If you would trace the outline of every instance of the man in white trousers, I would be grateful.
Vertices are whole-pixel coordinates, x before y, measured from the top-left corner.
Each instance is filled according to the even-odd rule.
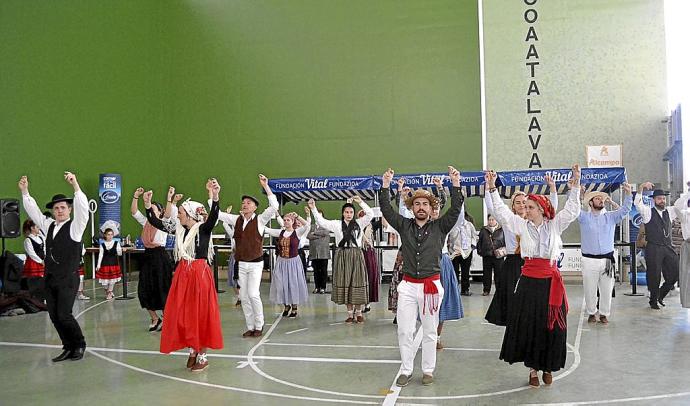
[[[397,322],[398,336],[402,365],[396,384],[401,387],[406,386],[411,378],[416,350],[414,346],[414,334],[418,315],[421,321],[423,330],[422,349],[422,385],[432,385],[436,360],[436,346],[439,317],[438,311],[443,297],[444,291],[440,281],[440,257],[446,235],[454,226],[460,214],[464,199],[460,187],[460,173],[449,165],[449,176],[452,182],[451,195],[451,206],[445,214],[436,220],[431,220],[432,210],[438,206],[438,199],[431,193],[424,190],[417,190],[413,195],[406,199],[405,203],[415,216],[411,219],[406,218],[393,209],[390,203],[390,186],[394,173],[390,167],[383,175],[382,187],[379,192],[379,200],[383,217],[400,235],[403,264],[403,279],[398,286]]]
[[[246,337],[262,337],[264,324],[263,307],[259,290],[263,269],[263,237],[265,226],[278,212],[279,207],[277,199],[268,185],[268,179],[260,173],[259,180],[268,197],[269,205],[259,216],[255,213],[260,203],[255,197],[248,195],[242,195],[241,211],[240,215],[222,212],[218,214],[220,220],[234,227],[235,253],[235,260],[238,261],[239,273],[240,298],[247,329],[241,336]]]
[[[621,188],[625,195],[624,201],[621,207],[614,211],[608,212],[605,208],[606,201],[610,200],[609,195],[603,192],[590,192],[585,194],[583,202],[588,211],[581,211],[578,220],[580,224],[582,261],[582,273],[586,310],[589,314],[588,322],[597,323],[597,312],[599,316],[599,323],[608,324],[611,308],[612,295],[615,279],[614,235],[616,226],[628,213],[632,206],[632,197],[630,184],[622,183]],[[599,306],[597,310],[597,289],[600,295]]]

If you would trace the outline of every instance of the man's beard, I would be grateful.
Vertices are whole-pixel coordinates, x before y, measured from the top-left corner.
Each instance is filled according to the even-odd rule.
[[[429,213],[423,210],[418,210],[420,211],[415,212],[415,218],[421,220],[427,220],[429,217]],[[420,217],[420,215],[422,216],[424,217]]]
[[[663,211],[665,208],[665,203],[661,203],[663,204],[655,204],[655,207],[658,209]]]

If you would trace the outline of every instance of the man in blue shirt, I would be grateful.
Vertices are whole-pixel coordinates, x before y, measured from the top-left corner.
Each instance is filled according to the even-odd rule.
[[[615,260],[614,255],[614,235],[616,226],[630,211],[632,204],[631,186],[624,182],[621,187],[625,195],[623,205],[615,211],[609,212],[604,208],[606,201],[611,200],[605,192],[590,192],[585,194],[583,203],[590,211],[582,211],[578,217],[581,233],[582,273],[586,309],[589,315],[588,322],[597,322],[596,313],[599,312],[599,321],[603,324],[607,324],[610,313],[614,279]],[[597,310],[597,289],[600,295],[599,308]]]

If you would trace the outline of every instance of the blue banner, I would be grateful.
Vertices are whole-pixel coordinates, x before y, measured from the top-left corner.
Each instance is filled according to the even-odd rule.
[[[121,208],[122,182],[120,174],[99,174],[99,200],[98,204],[99,214],[99,229],[102,229],[104,224],[109,223],[105,226],[111,228],[115,231],[115,235],[119,235],[121,231]]]
[[[374,179],[370,176],[362,176],[358,177],[319,177],[297,178],[269,179],[269,186],[274,193],[297,192],[322,191],[353,190],[372,190],[374,187]]]
[[[434,187],[433,178],[438,177],[441,179],[443,187],[450,188],[452,184],[447,172],[443,173],[406,174],[396,175],[391,183],[391,189],[396,191],[398,186],[397,183],[398,179],[403,178],[405,181],[405,186],[409,187],[413,189]],[[478,187],[483,186],[484,180],[484,172],[461,172],[461,187]],[[382,183],[382,177],[379,176],[374,178],[374,186],[377,191]]]
[[[508,171],[498,172],[498,178],[497,185],[509,187],[514,186],[541,185],[545,184],[545,179],[546,175],[550,175],[558,185],[566,184],[571,176],[571,169],[541,169],[539,170],[513,171]],[[581,171],[581,185],[596,184],[600,184],[613,185],[617,186],[626,181],[626,177],[625,168],[583,168]]]

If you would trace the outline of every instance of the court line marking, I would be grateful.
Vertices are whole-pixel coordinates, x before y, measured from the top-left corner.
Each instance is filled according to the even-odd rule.
[[[382,406],[394,406],[398,400],[402,387],[397,386],[396,382],[401,373],[402,369],[402,363],[389,389],[389,392],[384,399]],[[415,356],[418,351],[421,344],[423,333],[422,325],[418,329],[413,341],[413,344],[416,349],[415,352]]]
[[[116,300],[114,299],[109,301],[107,300],[102,300],[102,301],[92,305],[83,310],[76,315],[74,316],[76,320],[77,319],[88,311],[92,309],[105,303],[113,302]],[[134,294],[138,292],[139,291],[134,291],[129,293]]]
[[[284,334],[288,335],[299,332],[308,330],[310,328],[301,328],[303,329],[292,330],[294,331],[287,332]]]
[[[138,372],[177,381],[225,390],[242,392],[277,397],[324,402],[365,404],[379,404],[376,402],[370,402],[350,400],[330,399],[307,397],[270,392],[258,391],[249,389],[233,387],[189,380],[159,373],[143,369],[126,364],[97,353],[89,348],[86,351],[104,360]],[[673,394],[653,395],[641,397],[612,399],[595,401],[534,404],[529,405],[579,405],[594,404],[621,403],[634,401],[659,399],[688,396],[690,392],[681,392]],[[24,343],[0,342],[0,345],[17,346],[29,346],[49,348],[63,348],[59,345]],[[467,395],[448,397],[399,397],[402,399],[453,399],[470,397],[489,396],[493,396],[490,394],[481,394],[477,395]],[[579,346],[581,335],[581,328],[578,328],[578,333],[576,337],[577,348],[568,344],[576,355],[576,358],[580,357]],[[144,351],[142,350],[109,349],[102,349],[115,352]],[[80,316],[87,311],[107,301],[103,301],[79,313],[75,318]],[[501,391],[508,393],[527,389],[530,387],[523,387],[507,391]],[[570,371],[572,366],[562,374],[554,377],[554,381]],[[185,353],[173,353],[173,355],[189,355]],[[228,354],[209,354],[209,356],[226,355]],[[580,318],[580,327],[582,326],[584,318]],[[582,310],[584,312],[585,304],[583,299]],[[496,392],[495,394],[505,394]],[[277,325],[278,321],[273,324]]]
[[[356,345],[334,344],[314,344],[292,343],[265,342],[264,345],[275,346],[286,346],[309,347],[345,348],[379,349],[392,349],[399,350],[399,346],[377,345]],[[485,349],[477,348],[455,347],[444,347],[443,350],[458,351],[468,351],[491,352],[500,352],[500,349]]]
[[[268,342],[270,336],[283,318],[280,314],[266,334],[264,334],[259,342],[251,348],[247,355],[247,359],[252,370],[266,379],[288,386],[299,389],[332,395],[346,397],[367,398],[371,399],[372,398],[382,399],[385,397],[381,395],[367,395],[347,393],[338,392],[315,388],[305,386],[279,379],[270,375],[259,368],[254,360],[255,359],[254,354],[258,348],[262,346],[267,340]]]
[[[160,373],[148,370],[130,365],[99,354],[87,348],[87,352],[103,360],[134,371],[166,379],[213,388],[232,391],[284,398],[334,403],[346,403],[369,404],[378,404],[375,402],[355,401],[351,400],[331,399],[320,398],[292,395],[241,388],[190,380]]]
[[[521,387],[499,391],[474,394],[462,395],[434,396],[400,396],[399,399],[418,400],[437,400],[460,399],[465,399],[495,396],[508,394],[531,389],[530,385],[526,385]],[[575,360],[567,370],[553,378],[555,380],[559,379],[568,375],[574,371],[579,365],[580,359],[579,347],[581,335],[582,322],[585,310],[585,303],[583,298],[579,319],[578,330],[575,342],[577,346],[576,347],[568,343],[565,344],[574,352]]]
[[[379,359],[381,360],[338,358],[306,357],[270,356],[255,356],[254,359],[263,360],[274,360],[293,361],[316,362],[339,363],[363,363],[398,364],[400,360]],[[89,349],[100,352],[107,352],[131,354],[156,355],[167,355],[158,351],[99,347],[86,347]],[[30,347],[47,348],[62,348],[62,345],[56,345],[37,343],[13,342],[0,342],[0,346]],[[210,358],[223,358],[247,360],[247,355],[225,354],[212,353],[206,355]],[[169,355],[188,357],[186,356],[190,355],[186,352],[174,352]]]

